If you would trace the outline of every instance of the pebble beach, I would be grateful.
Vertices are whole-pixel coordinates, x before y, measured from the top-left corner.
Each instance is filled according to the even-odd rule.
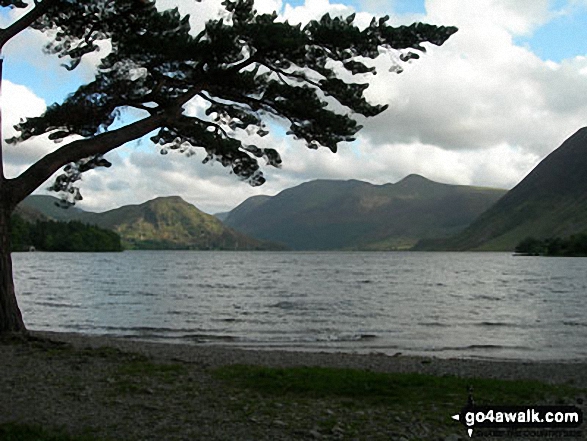
[[[32,341],[2,341],[0,345],[0,407],[0,423],[14,422],[54,427],[76,435],[81,431],[99,439],[147,440],[206,439],[395,439],[403,441],[414,439],[449,440],[466,439],[462,426],[443,423],[442,429],[409,421],[410,416],[400,414],[390,419],[384,416],[385,409],[373,408],[359,418],[370,420],[375,424],[388,424],[362,436],[344,429],[349,410],[327,401],[314,411],[303,406],[316,406],[316,402],[281,403],[259,397],[259,403],[251,404],[246,392],[226,388],[210,372],[216,368],[233,364],[275,367],[312,366],[358,369],[379,372],[413,372],[433,375],[512,380],[536,380],[544,383],[569,385],[584,391],[587,387],[587,361],[555,362],[429,358],[397,355],[303,352],[264,350],[244,350],[228,346],[184,345],[148,342],[122,338],[46,332],[32,334]],[[187,367],[182,374],[185,387],[150,378],[144,384],[124,386],[134,390],[121,392],[121,372],[137,358],[158,364],[173,364]],[[304,421],[324,412],[339,421],[326,432],[321,429],[320,420]],[[583,397],[572,397],[583,406]],[[112,386],[118,386],[118,393],[112,393]]]

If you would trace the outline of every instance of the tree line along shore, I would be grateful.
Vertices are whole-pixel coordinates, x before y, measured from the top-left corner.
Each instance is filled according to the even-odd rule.
[[[39,220],[34,223],[27,222],[17,215],[13,215],[11,222],[11,239],[12,251],[51,251],[74,252],[109,252],[122,251],[121,237],[115,232],[76,221],[62,222],[49,220],[45,221]]]

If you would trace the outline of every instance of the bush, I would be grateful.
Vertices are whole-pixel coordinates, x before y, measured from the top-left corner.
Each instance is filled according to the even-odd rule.
[[[561,238],[557,237],[540,240],[532,237],[528,237],[521,241],[515,248],[515,252],[520,254],[531,255],[566,256],[587,256],[587,234],[580,234],[576,235],[572,235],[568,238]]]

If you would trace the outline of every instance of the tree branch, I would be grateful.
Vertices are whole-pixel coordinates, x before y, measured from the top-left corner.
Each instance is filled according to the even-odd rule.
[[[322,88],[320,84],[309,78],[304,74],[301,74],[293,72],[288,73],[282,69],[272,66],[262,62],[258,62],[272,72],[276,73],[279,77],[283,84],[290,85],[282,77],[282,75],[291,78],[307,83],[318,88]]]
[[[2,134],[3,133],[2,128],[2,124],[3,120],[2,115],[2,109],[0,106],[0,189],[1,191],[5,181],[3,152],[4,146],[4,140]],[[4,61],[2,57],[0,57],[0,97],[1,95],[1,91],[3,83],[3,61]]]
[[[255,55],[252,56],[234,64],[228,67],[228,69],[224,70],[225,73],[229,73],[238,72],[242,69],[254,63],[258,62],[258,61]]]
[[[5,44],[11,39],[27,28],[39,18],[44,15],[52,4],[57,2],[56,0],[45,0],[40,2],[35,1],[35,6],[28,12],[15,22],[0,32],[0,52]]]
[[[173,120],[182,109],[184,105],[202,90],[199,86],[194,88],[171,102],[164,111],[156,113],[121,128],[87,138],[74,141],[43,157],[16,178],[6,181],[11,190],[11,202],[15,206],[42,184],[61,168],[70,163],[96,155],[102,155],[128,142],[139,138],[164,125],[169,119]]]
[[[210,121],[206,121],[196,117],[186,117],[190,119],[198,122],[209,127],[213,127],[215,129],[216,133],[222,133],[225,138],[229,138],[229,136],[227,132],[218,124],[214,123]]]
[[[166,121],[167,116],[164,112],[148,117],[118,129],[89,138],[74,141],[43,157],[16,178],[8,180],[7,184],[11,187],[11,204],[15,206],[53,175],[57,171],[69,163],[96,155],[102,155],[128,142],[139,138],[158,128]]]
[[[237,98],[231,99],[231,103],[221,103],[215,100],[203,93],[198,93],[198,95],[212,104],[221,107],[228,107],[228,106],[247,112],[249,111],[256,112],[261,109],[277,117],[281,116],[277,110],[276,110],[266,102],[246,95],[241,95],[239,94]]]
[[[145,111],[151,114],[155,114],[158,109],[157,107],[148,107],[142,104],[142,102],[129,102],[125,104],[127,105],[126,106],[134,108],[138,110]]]

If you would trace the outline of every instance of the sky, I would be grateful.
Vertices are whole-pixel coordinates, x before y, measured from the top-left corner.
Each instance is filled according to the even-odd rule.
[[[363,122],[364,127],[353,143],[341,145],[335,155],[327,149],[308,150],[302,142],[286,137],[284,128],[273,124],[273,132],[258,145],[275,147],[284,161],[281,169],[263,167],[267,182],[258,188],[249,186],[217,163],[202,164],[203,151],[189,158],[177,152],[162,156],[147,138],[126,145],[106,155],[114,167],[87,172],[79,186],[85,199],[77,204],[84,210],[103,211],[124,205],[141,203],[159,196],[178,195],[209,214],[230,210],[246,199],[258,194],[274,195],[287,188],[315,179],[358,179],[376,184],[395,183],[413,172],[442,183],[495,187],[510,189],[526,176],[539,162],[587,122],[587,0],[255,0],[259,12],[277,11],[281,19],[303,24],[326,13],[345,16],[356,12],[356,24],[367,24],[373,16],[389,15],[391,25],[405,25],[417,21],[460,28],[442,47],[427,45],[427,52],[419,59],[403,65],[401,75],[393,71],[394,62],[387,54],[376,60],[379,74],[372,77],[366,94],[371,103],[390,104],[387,112]],[[13,127],[21,118],[40,115],[49,104],[60,101],[80,85],[91,80],[101,56],[109,51],[105,43],[101,52],[89,55],[73,73],[62,68],[61,61],[41,52],[47,36],[33,31],[21,34],[4,48],[4,80],[1,99],[4,137],[15,135]],[[60,146],[41,136],[20,145],[4,145],[6,176],[15,177],[34,161]],[[181,13],[189,13],[195,33],[208,18],[217,16],[221,0],[156,0],[159,9],[178,6]],[[9,23],[19,11],[3,11],[0,15],[0,26]],[[37,192],[44,195],[47,184]]]

